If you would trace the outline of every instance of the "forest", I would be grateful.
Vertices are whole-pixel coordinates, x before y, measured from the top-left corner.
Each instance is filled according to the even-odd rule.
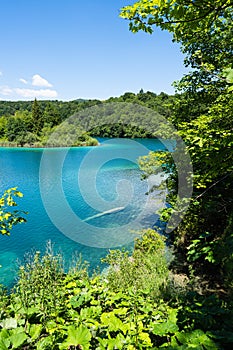
[[[115,119],[117,119],[122,112],[116,109],[117,103],[124,103],[141,105],[151,109],[161,115],[168,117],[171,112],[170,106],[175,97],[163,93],[157,94],[150,92],[144,93],[142,89],[138,94],[128,92],[117,98],[112,97],[105,101],[93,100],[77,100],[68,102],[56,101],[20,101],[16,102],[4,101],[0,101],[0,144],[5,145],[31,146],[40,147],[47,145],[50,135],[68,118],[79,114],[82,110],[87,109],[91,112],[93,107],[108,104],[114,104],[114,112],[111,112],[111,119],[106,116],[101,117],[101,126],[98,125],[99,120],[95,119],[88,129],[88,134],[83,130],[77,130],[77,138],[71,146],[88,145],[96,145],[97,143],[89,136],[114,137],[151,137],[153,136],[134,125],[124,126],[124,117],[120,123],[116,123]],[[64,135],[63,140],[59,139],[60,144],[56,146],[66,146],[66,138],[68,131],[63,128],[62,131]]]
[[[128,21],[131,32],[143,31],[152,35],[155,26],[172,33],[173,41],[179,43],[185,56],[185,65],[191,69],[181,80],[174,83],[178,92],[173,96],[141,91],[137,94],[127,93],[118,98],[112,98],[108,101],[35,102],[0,102],[0,132],[2,141],[24,144],[43,143],[49,132],[65,118],[85,107],[112,102],[126,102],[135,103],[148,107],[166,118],[177,129],[177,135],[183,139],[192,162],[193,170],[193,192],[190,204],[182,223],[165,237],[150,229],[141,232],[132,252],[112,250],[103,262],[109,266],[106,275],[97,272],[90,276],[86,265],[78,260],[68,273],[64,273],[61,256],[53,254],[51,246],[47,246],[47,252],[44,257],[36,253],[19,271],[18,283],[11,295],[2,290],[0,299],[1,311],[0,349],[7,349],[178,349],[233,349],[233,339],[233,170],[232,166],[233,152],[233,38],[232,34],[233,0],[195,1],[179,0],[175,1],[139,0],[134,4],[121,9],[121,17]],[[168,223],[170,215],[179,211],[181,198],[177,198],[178,176],[175,164],[167,152],[153,152],[138,160],[145,178],[154,173],[157,166],[166,163],[168,171],[167,183],[169,190],[167,198],[168,207],[161,212],[161,220]],[[14,208],[21,193],[14,189],[5,193],[0,202],[1,234],[9,234],[13,226],[25,220],[25,214],[13,210],[9,213],[9,207]],[[108,119],[106,125],[94,129],[87,136],[153,137],[142,128],[127,130],[120,122],[112,134]],[[16,125],[24,127],[18,133]],[[168,257],[168,246],[171,253]]]

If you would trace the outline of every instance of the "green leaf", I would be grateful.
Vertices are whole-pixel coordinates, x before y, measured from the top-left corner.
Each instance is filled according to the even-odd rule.
[[[200,349],[204,348],[202,346],[209,350],[217,350],[218,348],[214,342],[214,341],[209,338],[207,334],[206,334],[201,330],[198,329],[188,333],[181,332],[176,334],[176,337],[180,344],[186,345],[190,348],[196,349]]]
[[[114,312],[111,312],[107,313],[103,313],[101,316],[101,323],[106,326],[108,326],[109,331],[117,331],[122,329],[123,325],[122,321],[117,317],[114,314]]]
[[[37,350],[47,350],[52,348],[53,340],[52,342],[52,338],[53,337],[49,336],[45,338],[44,338],[37,342],[36,347]]]
[[[68,335],[67,339],[64,344],[64,345],[68,347],[73,346],[82,346],[84,350],[89,349],[89,346],[91,338],[92,337],[91,333],[87,328],[82,325],[81,325],[77,328],[73,325],[72,325],[68,327]]]
[[[164,336],[168,334],[174,334],[179,331],[179,329],[176,323],[177,321],[177,310],[173,309],[175,310],[171,309],[173,310],[169,310],[168,315],[168,319],[162,323],[153,324],[153,333],[160,336]]]
[[[3,350],[8,349],[10,347],[9,332],[8,330],[4,329],[0,332],[0,349]]]
[[[57,329],[57,323],[55,321],[51,320],[47,322],[46,325],[46,330],[49,334],[53,334]]]
[[[77,287],[77,283],[73,281],[72,281],[70,282],[66,285],[67,290],[68,289],[70,289],[74,287]]]
[[[0,348],[1,350],[5,350],[9,349],[10,343],[8,340],[0,339]]]
[[[18,348],[26,341],[27,337],[26,333],[21,331],[20,333],[17,333],[10,336],[10,340],[12,344],[13,349],[17,349]]]
[[[228,83],[233,83],[233,69],[231,68],[225,68],[223,71],[223,75],[225,76]]]
[[[9,338],[9,331],[6,329],[2,329],[0,333],[0,339],[3,340],[4,338],[4,340],[8,338]]]
[[[149,334],[145,332],[140,332],[139,335],[139,339],[142,341],[143,345],[147,347],[147,348],[152,346],[151,340]]]
[[[178,329],[177,325],[170,322],[163,322],[165,323],[161,323],[154,325],[153,330],[153,334],[161,336],[166,336],[166,335],[171,333],[175,333],[179,330]]]
[[[32,341],[33,341],[39,338],[40,335],[42,330],[42,325],[40,324],[34,324],[30,325],[29,331],[29,335],[30,335]]]
[[[92,297],[90,293],[84,293],[79,296],[75,296],[71,298],[70,303],[73,308],[78,308],[84,304],[88,302],[92,299]]]
[[[21,198],[23,197],[23,194],[21,192],[17,191],[16,190],[15,195],[16,195]]]

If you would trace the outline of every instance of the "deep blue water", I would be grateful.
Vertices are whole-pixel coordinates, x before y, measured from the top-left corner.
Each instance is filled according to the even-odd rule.
[[[81,253],[83,259],[88,261],[92,269],[100,265],[100,259],[108,253],[109,248],[120,247],[131,247],[134,236],[133,229],[152,227],[159,218],[154,212],[164,204],[164,198],[157,198],[155,193],[152,197],[145,194],[150,186],[147,181],[141,181],[141,175],[137,163],[137,157],[148,154],[149,150],[164,149],[164,144],[157,140],[150,140],[100,139],[101,145],[96,147],[46,149],[0,148],[0,194],[10,187],[17,187],[25,196],[21,199],[17,199],[20,209],[28,211],[27,223],[14,227],[10,236],[0,236],[0,282],[8,287],[14,284],[17,269],[16,264],[17,260],[22,262],[26,252],[33,250],[44,251],[47,241],[51,240],[55,251],[61,251],[67,264],[72,260],[72,255]],[[153,177],[152,182],[158,180]],[[100,214],[107,211],[105,215]]]

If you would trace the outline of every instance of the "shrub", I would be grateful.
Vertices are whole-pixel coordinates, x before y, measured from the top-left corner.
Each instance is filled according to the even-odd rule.
[[[144,290],[155,297],[163,294],[167,284],[168,278],[168,268],[165,256],[165,245],[164,238],[159,234],[150,228],[149,230],[145,230],[140,233],[141,237],[136,239],[134,249],[132,255],[126,251],[114,250],[110,251],[108,256],[101,261],[109,263],[109,267],[106,274],[109,287],[114,290],[119,289],[127,290],[127,288],[133,288],[139,292]]]

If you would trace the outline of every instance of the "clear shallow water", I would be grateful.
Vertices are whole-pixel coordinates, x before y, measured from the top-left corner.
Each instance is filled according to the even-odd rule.
[[[17,260],[23,261],[25,253],[33,249],[43,252],[47,241],[51,240],[54,245],[54,250],[62,252],[66,262],[70,261],[73,254],[82,254],[83,259],[89,261],[91,269],[100,265],[100,259],[105,256],[109,248],[120,247],[124,246],[129,248],[132,244],[133,236],[131,229],[143,227],[152,227],[159,218],[154,212],[164,204],[164,198],[156,199],[150,198],[145,194],[148,190],[148,183],[140,180],[141,175],[136,162],[139,155],[145,155],[151,150],[162,149],[166,147],[157,140],[137,140],[133,141],[121,139],[106,140],[100,139],[101,147],[87,147],[67,149],[26,149],[0,148],[0,193],[9,188],[17,186],[24,195],[22,199],[17,200],[20,209],[28,211],[27,223],[16,226],[13,230],[10,237],[0,236],[0,282],[8,287],[14,284],[17,269],[16,264]],[[115,208],[123,208],[111,213],[107,212]],[[106,215],[98,215],[106,211]]]

